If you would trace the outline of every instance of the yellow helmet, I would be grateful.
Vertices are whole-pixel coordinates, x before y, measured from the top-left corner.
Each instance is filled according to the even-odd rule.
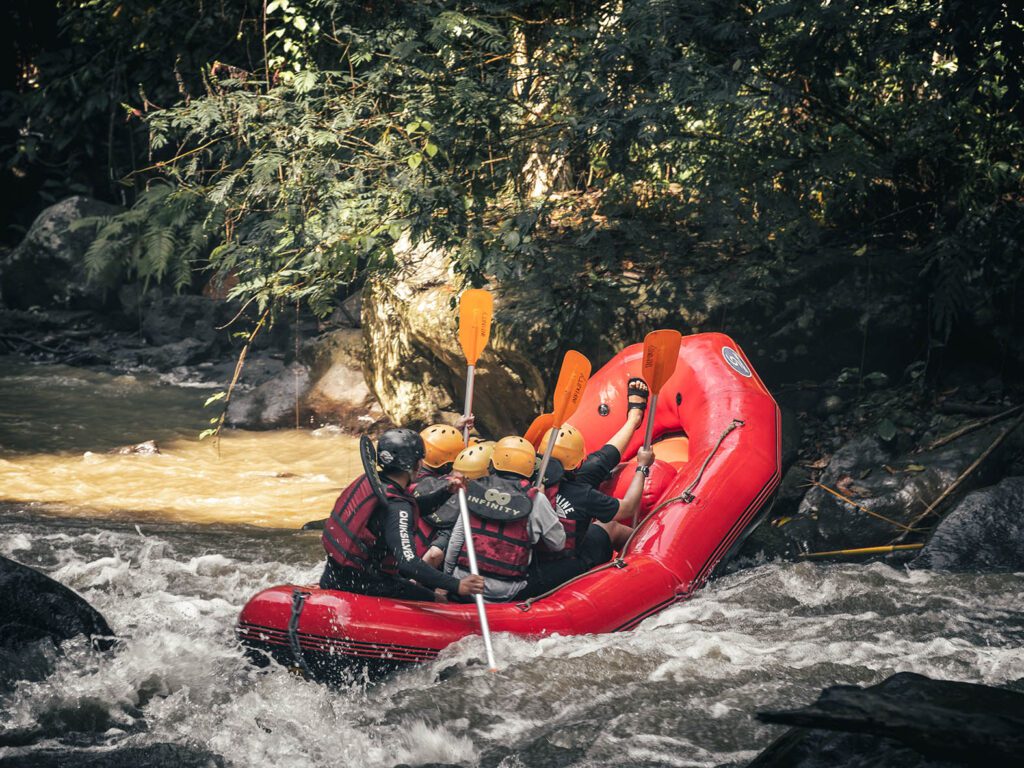
[[[477,479],[488,474],[490,461],[495,445],[494,441],[488,441],[469,446],[463,449],[454,460],[453,469],[468,479]]]
[[[436,469],[454,461],[455,457],[465,446],[461,432],[452,426],[443,424],[435,424],[424,429],[420,434],[424,442],[425,452],[423,463],[430,468]]]
[[[582,435],[575,427],[567,423],[562,425],[555,443],[552,456],[560,461],[566,471],[572,471],[579,467],[586,455],[585,441]],[[540,444],[541,450],[545,450],[553,429],[549,429],[544,435]]]
[[[536,454],[533,445],[520,436],[507,436],[498,441],[494,446],[491,459],[491,463],[496,470],[511,472],[527,478],[531,477],[534,471]]]

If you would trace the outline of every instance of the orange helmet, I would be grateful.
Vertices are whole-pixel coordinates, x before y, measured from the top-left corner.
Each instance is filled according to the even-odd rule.
[[[494,441],[488,441],[469,446],[463,449],[454,460],[453,469],[468,479],[477,479],[488,474],[490,461],[495,445]]]
[[[491,461],[495,470],[511,472],[527,478],[531,477],[535,468],[535,458],[536,454],[533,445],[520,436],[507,436],[498,441],[494,446]]]
[[[560,428],[551,457],[559,460],[567,472],[577,469],[583,461],[586,455],[585,441],[582,435],[575,427],[567,423]],[[549,429],[544,435],[540,445],[541,450],[545,450],[553,429]]]
[[[461,432],[452,426],[444,424],[435,424],[424,429],[420,434],[424,442],[425,450],[424,464],[432,469],[436,469],[452,462],[458,454],[465,446]]]

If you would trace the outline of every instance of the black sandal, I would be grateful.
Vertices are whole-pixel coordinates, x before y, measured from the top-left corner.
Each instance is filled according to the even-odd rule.
[[[649,388],[644,379],[637,377],[631,377],[627,383],[627,399],[630,397],[642,397],[645,399],[641,402],[628,402],[627,411],[635,409],[645,412],[648,404],[650,392]]]

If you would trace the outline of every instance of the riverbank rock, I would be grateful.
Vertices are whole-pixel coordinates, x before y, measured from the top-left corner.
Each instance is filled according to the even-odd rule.
[[[998,485],[972,492],[941,522],[920,554],[912,563],[912,567],[976,571],[1024,571],[1024,476],[1003,479]]]
[[[461,412],[465,389],[466,363],[457,336],[454,277],[445,253],[424,245],[410,246],[406,240],[396,245],[397,266],[393,273],[368,282],[362,297],[362,324],[365,334],[367,379],[387,417],[395,423],[416,428],[455,417]],[[534,362],[540,353],[509,332],[509,324],[499,318],[509,311],[509,296],[499,293],[495,305],[495,319],[490,342],[477,364],[474,405],[478,426],[493,435],[516,433],[532,420],[545,394],[545,384]]]
[[[303,425],[302,403],[310,387],[309,369],[302,364],[294,363],[252,389],[236,391],[232,396],[227,413],[227,424],[232,427],[248,429],[270,429],[279,427],[296,426],[296,419]]]
[[[336,425],[349,432],[365,432],[384,422],[384,413],[369,387],[364,372],[366,349],[362,331],[355,328],[342,328],[322,334],[303,348],[300,358],[308,364],[312,383],[303,403],[314,423]]]
[[[171,765],[177,768],[223,768],[226,764],[221,756],[201,749],[169,743],[159,743],[142,746],[121,747],[109,749],[46,749],[0,757],[0,768],[166,768]]]
[[[156,348],[185,341],[197,342],[208,355],[227,351],[231,345],[231,333],[233,329],[223,328],[237,312],[237,308],[226,302],[202,295],[180,294],[167,296],[154,295],[143,307],[142,333],[147,342]]]
[[[792,558],[807,553],[883,545],[895,539],[989,447],[1001,431],[1001,426],[996,425],[967,435],[934,450],[917,453],[899,451],[895,440],[888,442],[875,432],[860,435],[847,442],[833,454],[818,478],[813,480],[813,470],[797,468],[787,487],[799,485],[799,473],[804,477],[803,485],[808,486],[795,514],[778,516],[766,521],[748,541],[741,555]],[[966,477],[959,489],[959,494],[993,482],[1003,474],[1011,456],[1007,443]],[[934,523],[934,518],[909,534],[909,540],[920,539],[923,527]]]
[[[56,648],[65,640],[81,635],[89,636],[97,648],[104,649],[111,647],[113,633],[103,616],[76,593],[40,572],[9,559],[0,557],[0,634],[0,692],[18,679],[39,679],[49,673],[50,663]]]
[[[867,768],[871,766],[903,766],[936,768],[968,765],[994,768],[1019,766],[1024,750],[1024,693],[970,683],[935,680],[914,673],[899,673],[873,687],[837,686],[824,690],[816,703],[799,709],[757,713],[761,721],[795,727],[778,739],[751,763],[749,768]]]
[[[93,230],[88,227],[75,227],[75,223],[87,217],[109,216],[122,211],[120,207],[82,196],[73,196],[44,209],[35,220],[22,242],[0,260],[0,297],[4,306],[16,309],[27,309],[31,307],[97,308],[105,303],[105,288],[88,282],[84,255],[93,239]]]

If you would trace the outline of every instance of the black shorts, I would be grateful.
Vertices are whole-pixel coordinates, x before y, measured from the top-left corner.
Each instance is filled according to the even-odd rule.
[[[585,563],[588,569],[610,561],[613,555],[613,551],[609,535],[603,528],[597,525],[591,524],[588,528],[582,540],[577,544],[576,557]]]

